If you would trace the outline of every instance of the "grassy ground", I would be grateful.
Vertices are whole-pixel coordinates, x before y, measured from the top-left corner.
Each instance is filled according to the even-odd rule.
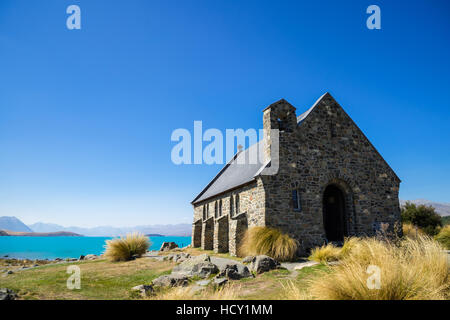
[[[133,286],[149,283],[155,278],[163,274],[169,274],[175,263],[167,261],[159,261],[149,258],[140,258],[133,261],[125,262],[109,262],[105,260],[100,260],[48,265],[16,272],[12,275],[0,275],[0,287],[5,287],[13,290],[19,294],[19,299],[128,299],[137,298],[129,291]],[[259,275],[252,279],[246,279],[239,281],[231,281],[240,288],[235,293],[235,299],[281,299],[283,295],[283,286],[288,282],[292,281],[301,285],[308,279],[328,267],[320,265],[293,272],[284,269],[276,270]],[[78,265],[81,270],[81,289],[67,290],[66,282],[69,276],[66,272],[68,265]],[[190,254],[206,253],[204,251],[198,252],[191,248]],[[229,257],[225,254],[216,256]]]
[[[163,274],[169,273],[174,264],[170,262],[161,262],[150,259],[143,258],[132,261],[126,262],[118,262],[114,263],[103,260],[48,265],[18,272],[10,275],[0,275],[0,287],[5,287],[11,289],[19,294],[19,299],[130,299],[130,289],[134,286],[150,282],[155,278]],[[81,272],[81,290],[71,290],[67,289],[66,282],[69,276],[66,272],[68,265],[79,265]]]

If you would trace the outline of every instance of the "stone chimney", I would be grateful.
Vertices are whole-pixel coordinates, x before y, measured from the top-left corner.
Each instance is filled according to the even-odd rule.
[[[296,109],[290,103],[283,99],[282,99],[266,107],[263,111],[264,144],[264,155],[265,161],[271,159],[272,141],[277,134],[271,130],[275,129],[279,129],[278,137],[282,136],[284,132],[293,132],[297,126]]]

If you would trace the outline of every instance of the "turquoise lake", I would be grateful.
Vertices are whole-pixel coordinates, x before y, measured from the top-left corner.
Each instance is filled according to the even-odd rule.
[[[111,237],[37,237],[15,236],[0,236],[0,258],[7,255],[11,258],[44,259],[67,258],[77,258],[81,255],[92,254],[102,254],[104,250],[105,240],[113,238]],[[151,245],[150,250],[159,250],[161,244],[165,241],[173,242],[177,243],[179,247],[183,247],[189,245],[191,241],[191,237],[162,236],[164,237],[150,237]]]

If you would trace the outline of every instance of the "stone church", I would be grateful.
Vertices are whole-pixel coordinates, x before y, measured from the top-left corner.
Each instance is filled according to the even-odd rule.
[[[276,228],[299,241],[299,253],[305,253],[311,248],[331,241],[339,242],[348,236],[373,236],[382,228],[391,231],[400,220],[400,209],[398,196],[400,179],[358,127],[330,94],[326,93],[307,111],[297,116],[295,107],[283,99],[268,106],[263,112],[264,139],[243,151],[239,151],[198,195],[192,202],[194,210],[194,219],[192,231],[192,246],[217,252],[228,252],[232,255],[237,255],[242,237],[246,230],[253,226],[264,226]],[[270,174],[264,174],[264,170],[274,166],[273,155],[277,156],[277,168]],[[247,160],[255,155],[261,160],[256,162]],[[274,129],[278,129],[276,144],[274,137]]]

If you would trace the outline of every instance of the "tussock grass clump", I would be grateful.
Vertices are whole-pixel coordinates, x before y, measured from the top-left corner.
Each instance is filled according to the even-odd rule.
[[[134,255],[140,256],[146,252],[150,246],[149,238],[144,235],[137,233],[132,233],[125,235],[127,236],[108,240],[106,240],[105,251],[104,255],[108,260],[113,261],[127,261],[131,259]]]
[[[234,284],[227,284],[220,288],[207,288],[203,290],[199,291],[195,290],[191,287],[176,287],[150,297],[149,299],[154,300],[237,300],[238,296],[241,291],[241,286]]]
[[[448,250],[450,250],[450,225],[445,225],[447,226],[443,227],[435,238],[442,246]]]
[[[335,261],[339,260],[340,256],[340,253],[341,249],[337,247],[330,243],[329,244],[318,247],[312,249],[310,255],[307,260],[314,261],[325,264],[329,262]]]
[[[422,229],[419,228],[409,223],[404,223],[402,227],[404,237],[415,239],[420,236],[424,236],[425,234]]]
[[[239,256],[256,255],[266,255],[280,261],[289,261],[294,259],[296,255],[298,244],[296,240],[274,228],[262,227],[252,227],[247,230],[243,238],[242,243],[239,249]]]
[[[360,239],[353,237],[349,238],[346,238],[342,247],[340,248],[330,243],[321,247],[317,247],[311,250],[311,253],[307,260],[319,262],[323,264],[327,264],[328,262],[337,261],[343,258],[349,254],[352,249],[353,249]]]
[[[340,264],[331,268],[332,272],[311,280],[309,284],[309,292],[315,299],[334,300],[406,300],[449,299],[449,281],[447,261],[447,256],[439,243],[426,236],[420,236],[416,239],[407,238],[397,245],[393,243],[370,238],[359,240],[354,245],[347,255],[342,258]],[[368,283],[369,277],[375,274],[368,266],[375,266],[380,271],[379,288],[370,287]]]

